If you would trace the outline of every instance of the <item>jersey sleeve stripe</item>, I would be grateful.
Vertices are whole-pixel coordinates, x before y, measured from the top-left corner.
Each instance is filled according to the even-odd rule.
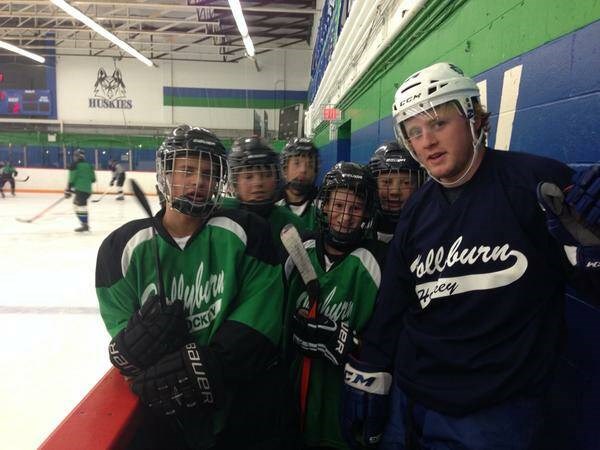
[[[125,277],[134,251],[137,246],[144,242],[153,239],[153,234],[152,227],[148,227],[140,230],[132,236],[126,244],[121,257],[121,268],[123,277]]]
[[[381,270],[379,264],[377,260],[371,252],[364,248],[358,248],[350,254],[357,257],[370,275],[374,282],[378,289],[379,288],[381,279]]]
[[[247,244],[247,236],[246,232],[242,226],[235,221],[227,217],[222,216],[218,217],[213,217],[207,222],[207,226],[216,226],[227,230],[235,234],[243,243],[245,247]]]

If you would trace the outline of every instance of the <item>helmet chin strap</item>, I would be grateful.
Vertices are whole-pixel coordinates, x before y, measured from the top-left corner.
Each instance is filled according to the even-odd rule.
[[[475,140],[475,134],[474,123],[471,122],[470,125],[471,133],[473,137],[473,153],[469,164],[467,168],[457,180],[450,182],[444,182],[440,179],[435,177],[427,170],[431,178],[446,188],[450,188],[459,186],[463,184],[469,180],[464,180],[465,178],[470,172],[474,164],[481,149],[480,148],[485,134],[483,128],[480,131],[479,136]]]

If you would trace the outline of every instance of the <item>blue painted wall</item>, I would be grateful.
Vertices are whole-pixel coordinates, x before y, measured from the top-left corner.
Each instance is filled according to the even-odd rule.
[[[489,143],[493,145],[496,136],[497,112],[499,108],[503,77],[506,70],[522,64],[522,73],[510,149],[544,155],[569,163],[579,163],[600,161],[600,46],[600,20],[585,27],[494,67],[474,77],[478,81],[487,80],[487,107],[492,113]],[[380,143],[394,139],[391,115],[379,121],[353,132],[351,136],[351,159],[358,162],[366,162]],[[322,149],[325,161],[332,158],[324,155],[332,150],[330,144]]]

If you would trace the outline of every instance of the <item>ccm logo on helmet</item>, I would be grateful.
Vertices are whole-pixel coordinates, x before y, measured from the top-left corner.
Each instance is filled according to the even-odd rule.
[[[600,268],[600,261],[591,261],[587,263],[586,267],[589,268]]]
[[[423,93],[419,93],[417,94],[412,96],[405,99],[398,103],[398,107],[402,106],[408,103],[420,98],[422,94]]]

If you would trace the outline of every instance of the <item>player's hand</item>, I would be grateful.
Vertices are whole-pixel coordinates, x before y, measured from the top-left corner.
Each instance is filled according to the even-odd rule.
[[[388,418],[389,398],[389,391],[392,381],[391,374],[382,369],[357,360],[350,356],[345,368],[345,380],[342,393],[341,412],[341,429],[343,437],[352,449],[376,448],[380,441]]]
[[[73,192],[72,190],[68,189],[67,188],[64,192],[64,197],[68,199],[69,198],[72,196]]]
[[[194,342],[190,342],[180,349],[165,356],[152,366],[145,370],[134,379],[131,386],[133,392],[139,396],[142,402],[158,415],[173,415],[182,410],[201,407],[211,409],[215,407],[223,392],[222,379],[218,371],[217,366],[206,348],[200,347]]]
[[[585,171],[576,172],[573,177],[573,185],[566,190],[566,196],[565,200],[576,212],[589,228],[593,229],[600,226],[600,165],[596,165]]]
[[[113,186],[115,181],[113,180],[115,179],[111,179],[110,183],[109,181],[109,186]]]
[[[333,321],[324,315],[320,315],[315,319],[309,319],[306,309],[298,309],[294,315],[292,324],[293,342],[300,352],[309,357],[315,358],[315,357],[328,359],[334,366],[340,366],[344,364],[348,354],[355,349],[358,344],[358,340],[354,330],[350,329],[348,323],[344,321]]]
[[[592,194],[599,195],[600,183],[595,187],[597,182],[591,177],[576,175],[576,180],[580,180],[570,190],[576,189],[577,193],[572,195],[570,202],[565,202],[564,192],[555,184],[544,182],[538,184],[537,195],[539,203],[546,215],[546,219],[549,232],[562,244],[567,257],[572,265],[584,270],[600,270],[600,235],[595,212],[597,202],[591,202]],[[577,212],[578,207],[581,213]]]
[[[124,376],[132,376],[155,363],[165,355],[179,349],[185,342],[189,341],[189,335],[187,331],[187,325],[184,315],[182,300],[177,300],[168,305],[155,294],[149,298],[140,309],[131,316],[126,327],[113,338],[109,346],[109,358],[112,364],[119,369]]]

